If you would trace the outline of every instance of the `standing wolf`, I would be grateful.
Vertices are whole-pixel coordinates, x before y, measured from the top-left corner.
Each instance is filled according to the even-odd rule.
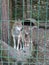
[[[22,37],[22,26],[21,22],[15,22],[11,31],[13,39],[14,44],[14,48],[18,50],[18,49],[22,48],[22,40],[23,42]]]

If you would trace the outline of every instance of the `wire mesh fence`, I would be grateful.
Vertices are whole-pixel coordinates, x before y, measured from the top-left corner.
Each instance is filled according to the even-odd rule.
[[[0,0],[0,65],[49,65],[49,1],[47,0]]]

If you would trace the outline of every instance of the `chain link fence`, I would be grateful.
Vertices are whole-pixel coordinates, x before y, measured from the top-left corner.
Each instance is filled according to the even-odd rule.
[[[49,1],[47,0],[0,0],[0,65],[49,65]],[[17,37],[16,38],[16,34],[18,31],[15,31],[16,26],[17,27],[18,25],[18,27],[19,33]],[[22,25],[22,29],[20,30],[21,25],[20,27],[19,24]],[[19,41],[19,45],[17,50],[18,41]],[[14,48],[14,44],[16,46],[16,48]],[[13,43],[15,43],[16,40],[16,45]],[[13,29],[13,34],[12,32]],[[22,48],[21,46],[22,44]],[[20,42],[19,40],[20,39]]]

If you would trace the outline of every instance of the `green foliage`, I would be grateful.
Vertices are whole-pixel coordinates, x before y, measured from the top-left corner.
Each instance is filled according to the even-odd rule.
[[[20,0],[16,0],[18,1],[14,1],[13,7],[13,11],[11,12],[13,12],[12,19],[18,19],[18,18],[22,19],[23,15],[23,5],[22,7],[23,3],[22,2],[24,1],[21,0],[21,3]],[[12,1],[12,3],[13,3],[13,2]]]
[[[45,20],[46,16],[46,12],[44,7],[43,9],[41,6],[40,10],[33,11],[32,16],[34,18],[38,20],[39,17],[39,20]],[[39,14],[39,15],[38,16],[38,14]]]
[[[33,1],[34,4],[33,4],[32,17],[38,20],[38,19],[41,20],[46,20],[46,2],[47,1],[43,0],[44,1],[40,0],[40,3],[38,0],[37,2]],[[47,13],[48,15],[48,12]]]
[[[38,1],[33,0],[32,3],[32,18],[34,18],[38,20],[39,17],[39,20],[45,20],[46,16],[46,3],[45,5],[46,1],[47,0],[40,0],[40,2],[37,0]],[[13,3],[13,19],[16,19],[14,18],[18,19],[18,18],[22,19],[23,17],[23,0],[16,0],[18,1],[14,3],[16,4]],[[27,11],[25,6],[25,13]],[[28,1],[25,1],[26,5],[28,4],[26,2]],[[31,2],[30,3],[31,5]],[[27,14],[26,13],[26,15],[27,15]]]

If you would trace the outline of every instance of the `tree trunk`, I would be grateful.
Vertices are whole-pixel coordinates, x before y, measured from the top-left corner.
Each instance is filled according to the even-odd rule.
[[[2,20],[8,20],[8,11],[9,13],[8,4],[9,6],[8,0],[2,0]]]
[[[30,18],[30,11],[31,13],[30,4],[30,0],[27,0],[27,18]]]
[[[8,21],[9,23],[8,18],[9,18],[8,15],[9,17],[8,11],[9,13],[8,4],[8,0],[2,0],[2,40],[6,42],[7,44],[8,42]]]
[[[10,13],[9,11],[10,15],[10,20],[12,20],[12,15],[13,17],[12,12],[13,14],[12,5],[12,1],[10,0],[9,3],[9,7]]]
[[[24,20],[26,17],[25,6],[25,0],[23,0],[23,16]]]

